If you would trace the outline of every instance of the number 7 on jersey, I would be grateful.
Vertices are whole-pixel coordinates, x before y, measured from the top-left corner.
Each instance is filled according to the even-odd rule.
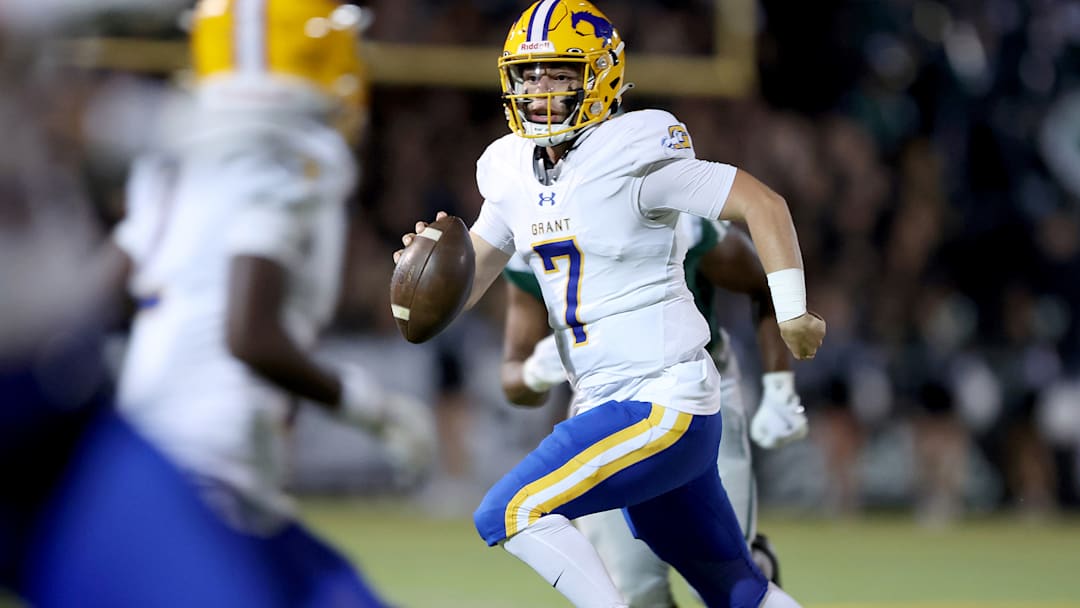
[[[573,332],[575,346],[585,344],[588,340],[584,325],[579,317],[579,313],[583,259],[583,255],[576,242],[576,238],[562,239],[534,244],[533,248],[542,261],[545,273],[549,274],[560,271],[558,262],[565,257],[568,262],[566,271],[568,275],[566,286],[565,297],[566,306],[564,316],[566,322]]]

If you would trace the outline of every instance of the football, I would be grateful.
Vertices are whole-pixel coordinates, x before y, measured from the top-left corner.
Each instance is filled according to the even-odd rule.
[[[462,310],[470,294],[475,270],[475,255],[468,229],[460,217],[446,216],[429,224],[404,250],[394,271],[391,281],[391,309],[401,333],[410,343],[420,343],[431,339],[451,323]]]

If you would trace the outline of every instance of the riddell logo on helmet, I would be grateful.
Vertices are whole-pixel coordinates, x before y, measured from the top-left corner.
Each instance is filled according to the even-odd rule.
[[[528,41],[520,43],[518,49],[518,53],[552,52],[555,52],[555,47],[553,41]]]

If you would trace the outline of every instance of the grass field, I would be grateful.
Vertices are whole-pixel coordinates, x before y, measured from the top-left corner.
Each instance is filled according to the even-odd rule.
[[[783,585],[807,608],[1080,608],[1080,518],[1035,524],[1002,518],[972,520],[943,530],[925,530],[902,516],[838,522],[808,518],[764,517],[760,529],[769,535],[782,560]],[[478,539],[469,519],[435,519],[402,505],[351,500],[307,500],[303,505],[304,517],[320,533],[358,562],[372,583],[389,599],[406,608],[533,608],[569,606],[566,601],[524,565],[501,549],[489,549]],[[695,606],[681,581],[675,584],[682,605]]]

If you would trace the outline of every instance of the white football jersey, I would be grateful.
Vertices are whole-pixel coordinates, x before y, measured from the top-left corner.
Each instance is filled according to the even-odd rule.
[[[305,349],[312,346],[320,329],[330,320],[337,299],[346,225],[344,203],[354,181],[353,159],[347,146],[334,130],[313,122],[272,122],[250,119],[206,127],[173,152],[140,158],[128,182],[127,215],[113,235],[135,264],[129,287],[139,304],[119,385],[120,406],[137,427],[182,466],[226,482],[263,501],[280,500],[280,450],[289,395],[259,378],[229,353],[226,341],[226,315],[229,266],[233,256],[249,255],[273,259],[287,271],[288,290],[283,319],[292,338]]]
[[[681,212],[716,219],[722,208],[736,174],[733,166],[696,160],[686,127],[666,111],[644,110],[617,116],[582,134],[552,173],[547,185],[539,177],[535,144],[510,134],[494,142],[478,161],[477,182],[485,201],[472,231],[498,249],[525,256],[539,281],[567,372],[581,400],[595,405],[613,399],[651,401],[689,413],[708,414],[718,411],[718,373],[704,348],[710,333],[687,288],[682,263],[687,248],[685,240],[676,238],[676,224]]]

